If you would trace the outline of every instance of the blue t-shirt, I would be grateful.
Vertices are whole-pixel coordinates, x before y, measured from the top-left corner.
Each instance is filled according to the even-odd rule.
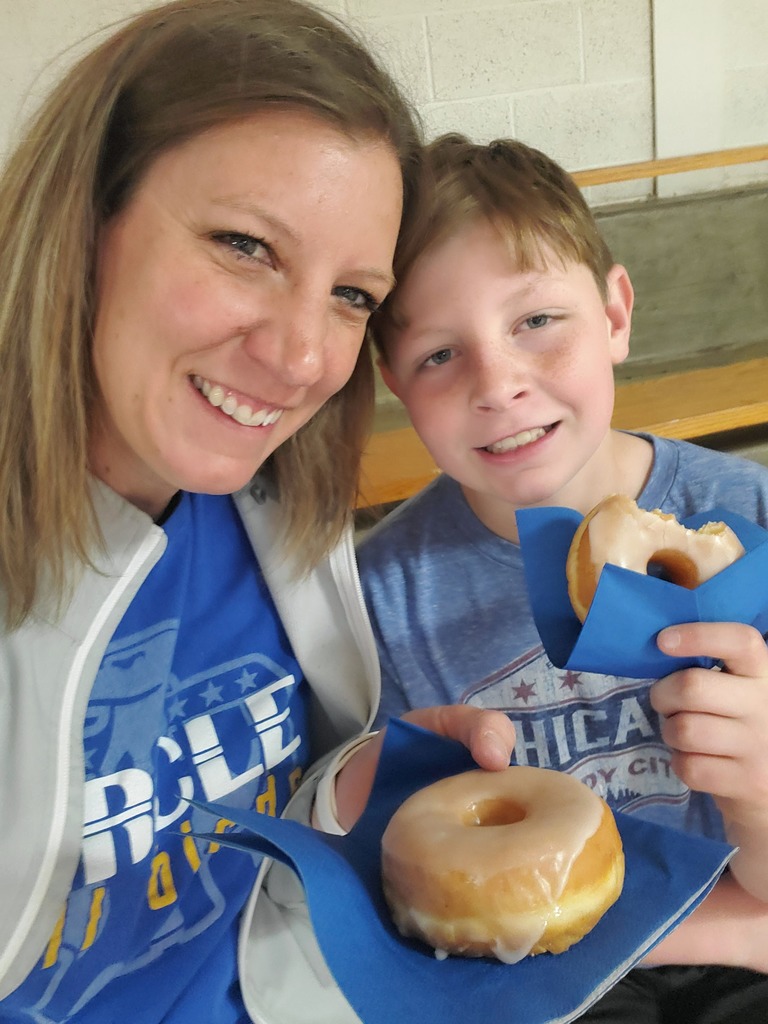
[[[91,694],[84,728],[85,810],[81,859],[61,921],[36,967],[22,985],[0,1005],[0,1022],[76,1021],[85,1024],[150,1024],[198,1021],[221,1024],[247,1021],[237,981],[237,921],[254,883],[259,861],[238,851],[194,839],[190,832],[225,831],[229,825],[187,804],[187,797],[280,813],[308,762],[305,683],[231,498],[184,494],[166,524],[168,548],[147,578],[109,643]]]
[[[459,703],[504,710],[516,726],[515,762],[571,772],[595,789],[611,807],[693,833],[722,838],[722,819],[710,795],[691,792],[672,771],[670,752],[662,739],[659,718],[650,705],[650,681],[556,669],[546,656],[532,616],[519,546],[492,533],[474,516],[457,482],[443,475],[385,519],[364,538],[358,552],[362,582],[377,639],[382,669],[381,721],[415,707]],[[644,436],[654,445],[654,465],[638,503],[647,509],[660,508],[681,518],[719,506],[768,528],[768,468],[687,443]]]

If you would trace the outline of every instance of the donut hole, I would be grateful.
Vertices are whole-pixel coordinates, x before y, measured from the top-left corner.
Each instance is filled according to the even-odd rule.
[[[695,588],[699,582],[699,575],[694,561],[686,553],[671,549],[662,549],[653,553],[648,562],[647,574],[689,589]]]
[[[491,798],[472,804],[467,810],[464,817],[464,824],[470,826],[505,826],[522,821],[526,816],[525,810],[516,802],[501,798]]]

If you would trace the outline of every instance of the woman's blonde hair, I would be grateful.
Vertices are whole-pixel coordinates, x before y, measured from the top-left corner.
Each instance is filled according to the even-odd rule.
[[[65,594],[73,565],[88,562],[99,536],[90,500],[87,454],[89,419],[96,388],[91,360],[96,242],[99,226],[128,202],[137,184],[158,154],[201,132],[273,105],[306,108],[354,138],[387,140],[399,158],[403,175],[405,217],[417,201],[421,146],[412,111],[392,81],[354,36],[326,15],[297,0],[177,0],[134,17],[77,64],[49,97],[9,162],[0,187],[0,377],[6,397],[0,409],[0,497],[3,519],[0,537],[0,571],[5,592],[7,625],[23,621],[44,589],[60,600]],[[288,544],[305,568],[315,563],[337,539],[355,495],[359,460],[374,406],[370,349],[365,343],[350,381],[315,417],[273,455],[266,469],[279,488]]]
[[[484,220],[493,225],[507,244],[518,267],[524,271],[538,269],[553,256],[560,261],[585,264],[591,272],[603,297],[607,297],[607,275],[614,261],[589,206],[570,175],[547,155],[514,139],[502,139],[486,144],[474,143],[458,133],[449,133],[434,140],[424,150],[424,169],[429,182],[417,216],[404,221],[395,267],[396,280],[403,283],[411,267],[426,251],[453,236],[475,221]],[[374,317],[371,336],[385,359],[387,331],[397,328],[397,288]]]

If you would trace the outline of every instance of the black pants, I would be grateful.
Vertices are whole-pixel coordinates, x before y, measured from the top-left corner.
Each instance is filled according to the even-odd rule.
[[[579,1019],[579,1024],[768,1024],[768,975],[744,969],[715,966],[700,966],[681,967],[672,966],[633,970]]]

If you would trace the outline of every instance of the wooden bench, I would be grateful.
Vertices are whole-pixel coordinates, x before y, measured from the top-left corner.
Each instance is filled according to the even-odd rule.
[[[650,377],[617,385],[613,426],[619,429],[643,430],[663,436],[690,440],[749,427],[768,425],[768,356],[725,365]],[[411,426],[373,433],[363,459],[359,503],[360,508],[402,501],[424,486],[440,472]]]

